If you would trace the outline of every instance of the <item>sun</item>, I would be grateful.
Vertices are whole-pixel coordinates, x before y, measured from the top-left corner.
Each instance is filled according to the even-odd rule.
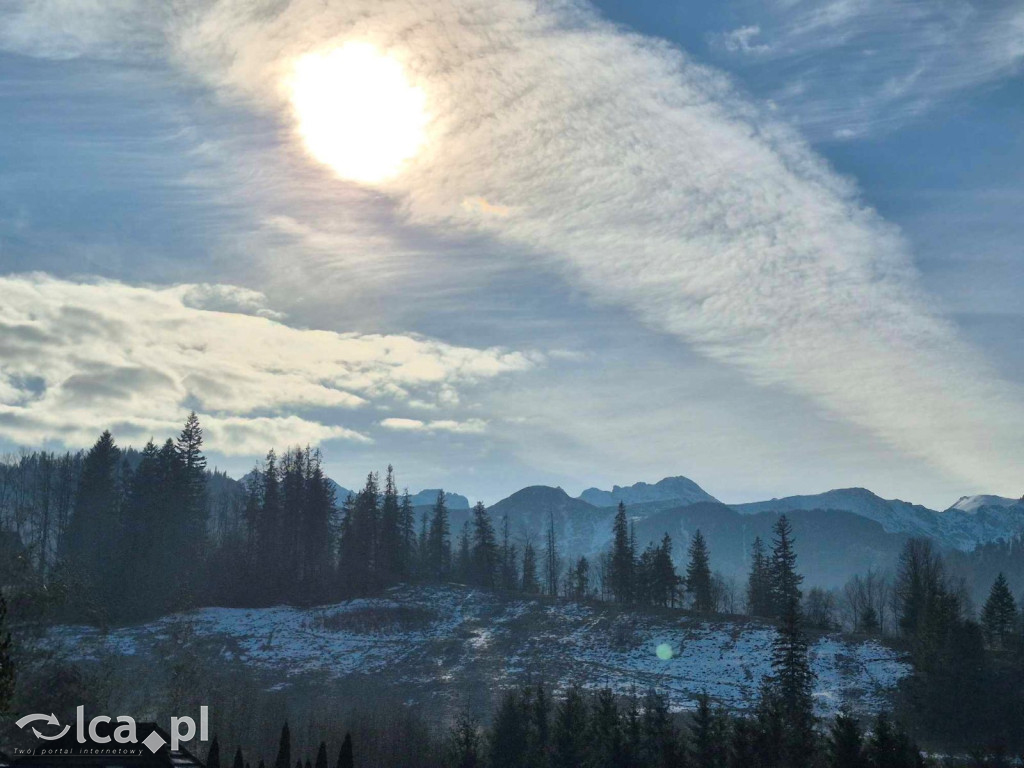
[[[385,181],[399,173],[405,163],[417,154],[424,142],[427,119],[424,90],[409,83],[401,63],[367,43],[349,42],[329,51],[308,54],[296,60],[290,83],[291,100],[300,134],[310,154],[345,179],[371,184]]]

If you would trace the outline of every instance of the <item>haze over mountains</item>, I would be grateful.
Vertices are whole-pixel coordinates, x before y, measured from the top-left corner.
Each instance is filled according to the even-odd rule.
[[[990,495],[963,496],[943,512],[898,499],[885,499],[864,488],[833,489],[820,494],[800,495],[740,504],[724,504],[687,477],[674,475],[654,483],[640,482],[607,490],[590,487],[574,498],[558,487],[528,486],[488,507],[496,527],[507,515],[511,537],[520,542],[530,540],[539,548],[552,524],[564,559],[599,557],[609,546],[612,520],[619,501],[626,505],[640,548],[659,541],[666,532],[672,537],[676,562],[685,562],[687,546],[695,530],[700,529],[711,547],[714,569],[740,580],[747,570],[747,557],[753,538],[771,539],[771,527],[780,513],[787,513],[794,525],[802,567],[809,583],[835,587],[868,568],[891,568],[908,536],[927,536],[949,550],[971,551],[978,545],[1024,533],[1024,500]],[[471,515],[470,500],[458,493],[446,492],[453,541]],[[411,496],[418,517],[434,505],[439,489],[424,489]],[[336,498],[340,502],[351,492],[335,483]]]

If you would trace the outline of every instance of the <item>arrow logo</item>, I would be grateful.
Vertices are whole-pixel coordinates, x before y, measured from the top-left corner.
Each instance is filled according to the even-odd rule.
[[[53,736],[45,736],[38,731],[34,726],[31,731],[34,733],[37,738],[44,740],[55,740],[60,738],[68,732],[70,728],[70,724],[68,724],[57,734]]]
[[[59,720],[52,712],[50,715],[40,714],[34,714],[26,715],[16,721],[15,725],[20,729],[22,729],[30,723],[38,721],[43,721],[50,725],[55,726],[59,725]]]
[[[24,716],[16,721],[15,725],[21,729],[33,722],[41,721],[52,726],[60,726],[59,720],[52,712],[50,715],[42,714],[32,714]],[[33,733],[38,739],[45,740],[53,740],[58,739],[65,735],[70,729],[70,724],[67,724],[57,735],[51,736],[46,736],[40,733],[38,729],[34,727],[31,729]]]

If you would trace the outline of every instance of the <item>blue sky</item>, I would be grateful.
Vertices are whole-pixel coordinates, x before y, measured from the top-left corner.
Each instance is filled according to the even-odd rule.
[[[332,475],[344,485],[391,461],[410,488],[444,486],[490,502],[528,483],[560,484],[570,491],[684,473],[727,502],[854,486],[943,508],[969,492],[1019,495],[1024,423],[1021,291],[1024,287],[1024,4],[951,2],[605,3],[590,5],[460,2],[207,2],[90,4],[45,0],[11,4],[0,16],[0,355],[0,439],[7,445],[83,446],[108,425],[128,444],[166,435],[193,406],[204,416],[213,461],[239,474],[272,444],[320,443]],[[401,65],[431,112],[425,142],[396,176],[378,183],[348,180],[318,160],[298,135],[286,83],[297,59],[352,42],[367,43]]]

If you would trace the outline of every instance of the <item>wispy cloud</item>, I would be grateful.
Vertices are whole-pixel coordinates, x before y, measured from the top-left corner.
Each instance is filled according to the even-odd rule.
[[[486,430],[486,421],[479,419],[470,419],[465,421],[445,420],[422,421],[418,419],[393,417],[382,420],[380,425],[388,429],[400,431],[431,432],[438,431],[465,434],[480,434]]]
[[[771,97],[788,108],[806,130],[843,139],[900,126],[932,110],[942,102],[989,83],[1019,74],[1024,66],[1024,7],[1013,0],[804,0],[797,2],[744,4],[738,13],[759,21],[711,37],[719,47],[739,58],[752,55],[749,74],[756,81],[777,80]],[[742,60],[734,61],[742,69]]]
[[[367,442],[369,435],[336,424],[345,417],[335,415],[331,424],[296,414],[318,409],[336,411],[417,400],[451,405],[461,386],[533,367],[537,358],[495,349],[476,350],[412,336],[351,334],[293,328],[265,317],[256,293],[231,286],[136,287],[115,282],[75,283],[36,274],[0,277],[0,436],[28,443],[54,439],[74,446],[89,442],[99,428],[116,426],[122,435],[135,440],[171,432],[182,411],[193,406],[203,413],[212,448],[224,454],[250,455],[282,442],[318,443],[331,438]],[[194,308],[196,295],[243,300],[252,313]],[[460,431],[456,422],[437,421],[432,428]]]

